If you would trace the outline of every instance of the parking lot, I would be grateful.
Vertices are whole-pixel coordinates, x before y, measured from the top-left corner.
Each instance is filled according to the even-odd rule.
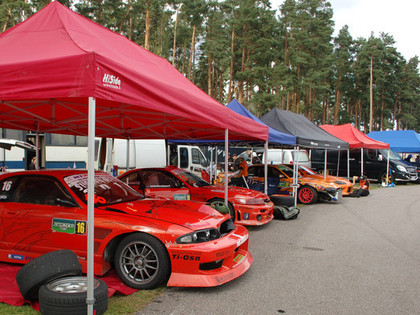
[[[250,248],[255,260],[251,268],[244,276],[220,287],[212,288],[169,288],[138,314],[335,314],[420,314],[420,289],[420,197],[418,185],[401,185],[394,188],[373,189],[370,196],[359,198],[345,198],[340,204],[322,203],[301,207],[301,213],[295,221],[273,221],[268,225],[250,229]]]

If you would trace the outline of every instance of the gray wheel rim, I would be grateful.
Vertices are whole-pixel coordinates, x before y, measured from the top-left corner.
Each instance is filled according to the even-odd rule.
[[[120,262],[121,268],[124,273],[125,277],[129,280],[133,282],[140,283],[147,283],[153,280],[156,276],[159,269],[159,263],[158,256],[155,250],[149,245],[143,242],[132,242],[127,245],[122,251],[120,258]]]
[[[87,291],[87,281],[86,277],[64,277],[66,278],[61,278],[57,280],[55,280],[47,284],[48,289],[54,292],[59,293],[83,293]],[[95,279],[94,280],[94,288],[97,288],[99,285],[99,281]]]

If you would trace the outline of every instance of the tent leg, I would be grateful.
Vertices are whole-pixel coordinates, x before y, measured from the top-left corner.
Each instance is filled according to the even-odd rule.
[[[225,180],[225,196],[224,201],[226,206],[228,206],[228,154],[229,150],[228,139],[228,129],[225,129],[225,178],[224,176]]]
[[[268,192],[268,177],[267,179],[268,173],[268,166],[267,161],[268,161],[267,157],[268,151],[268,142],[267,140],[264,144],[264,192],[267,196]]]
[[[95,141],[95,129],[96,99],[92,97],[89,97],[89,107],[88,130],[88,198],[87,202],[88,206],[87,240],[87,296],[86,300],[87,306],[87,311],[88,315],[93,315],[94,295],[94,290],[93,286],[94,282],[94,182],[94,163]]]

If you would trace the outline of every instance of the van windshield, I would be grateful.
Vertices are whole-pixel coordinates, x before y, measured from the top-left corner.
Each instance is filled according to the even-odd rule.
[[[396,153],[392,150],[389,150],[389,156],[390,160],[402,160],[402,158]],[[381,149],[380,151],[379,149],[380,154],[382,154],[385,160],[386,158],[387,160],[388,154],[388,150]]]

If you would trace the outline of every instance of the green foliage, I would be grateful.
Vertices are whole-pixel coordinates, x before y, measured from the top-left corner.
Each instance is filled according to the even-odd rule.
[[[221,103],[227,103],[233,96],[246,105],[258,115],[262,114],[275,107],[297,111],[318,123],[350,123],[375,130],[393,128],[420,130],[419,61],[417,55],[407,62],[398,51],[391,35],[382,32],[377,38],[373,33],[369,38],[353,39],[346,25],[333,39],[333,11],[328,0],[285,0],[276,11],[272,9],[269,0],[88,0],[59,0],[65,5],[71,7],[77,12],[143,46],[148,42],[148,50],[171,61],[174,66],[204,91]],[[0,0],[0,31],[4,31],[29,17],[47,4],[50,0]],[[369,126],[370,116],[370,85],[371,61],[373,76],[372,126]]]

